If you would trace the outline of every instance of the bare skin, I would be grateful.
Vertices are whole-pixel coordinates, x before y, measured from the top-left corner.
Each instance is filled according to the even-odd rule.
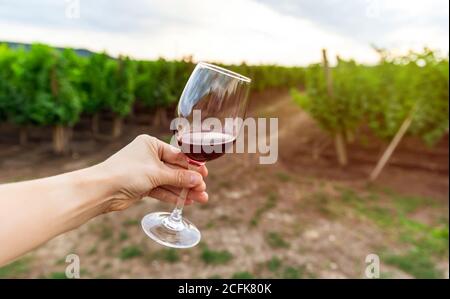
[[[188,170],[187,158],[175,148],[153,137],[146,135],[140,135],[136,139],[104,162],[91,167],[51,177],[29,181],[0,185],[0,266],[9,262],[60,234],[76,228],[97,216],[107,212],[124,210],[144,197],[149,196],[167,202],[175,202],[182,188],[190,188],[185,204],[189,205],[194,202],[205,203],[209,200],[204,179],[207,175],[207,167],[201,166],[196,171]]]

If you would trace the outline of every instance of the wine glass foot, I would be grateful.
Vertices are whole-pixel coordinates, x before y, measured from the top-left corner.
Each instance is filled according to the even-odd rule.
[[[193,247],[198,244],[201,238],[200,232],[189,220],[182,218],[181,222],[183,227],[182,229],[176,230],[168,228],[164,223],[170,215],[170,213],[164,212],[149,213],[143,218],[141,224],[144,231],[151,239],[162,245],[174,248],[188,248]]]

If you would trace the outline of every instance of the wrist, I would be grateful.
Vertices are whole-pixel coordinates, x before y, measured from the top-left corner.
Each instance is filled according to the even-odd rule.
[[[116,183],[113,174],[107,171],[103,164],[98,164],[88,168],[79,170],[68,174],[69,185],[71,190],[76,198],[74,198],[78,209],[94,217],[105,212],[108,208],[110,202],[114,199],[116,191],[115,189]]]

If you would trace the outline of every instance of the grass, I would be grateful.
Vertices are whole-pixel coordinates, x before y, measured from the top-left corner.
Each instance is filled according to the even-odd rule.
[[[291,176],[289,174],[282,172],[277,172],[275,175],[279,181],[284,182],[292,181],[290,180],[292,179]]]
[[[7,265],[0,268],[0,278],[14,278],[19,276],[24,273],[28,272],[30,259],[28,258],[23,258],[18,260],[17,260]]]
[[[107,270],[112,268],[112,264],[109,262],[108,262],[104,264],[102,268],[104,269],[102,270]]]
[[[164,250],[160,250],[154,253],[153,257],[156,259],[163,260],[170,263],[174,263],[179,261],[180,259],[179,251],[174,249],[162,249]]]
[[[402,196],[394,194],[392,197],[394,201],[396,208],[403,213],[409,214],[419,209],[420,207],[425,206],[432,207],[430,206],[435,206],[435,202],[434,199],[426,198],[427,197],[413,196]]]
[[[211,221],[209,221],[206,226],[207,229],[211,229],[215,227],[215,222]]]
[[[98,250],[97,245],[93,245],[88,251],[87,253],[88,255],[92,255],[96,254]],[[65,263],[65,260],[64,261]]]
[[[269,232],[266,236],[266,240],[270,247],[275,248],[289,248],[290,246],[290,244],[286,241],[283,238],[279,233],[275,232]]]
[[[270,259],[270,260],[266,262],[266,266],[269,271],[275,274],[275,277],[286,279],[297,279],[305,277],[305,275],[309,278],[315,278],[315,276],[307,273],[304,266],[296,267],[291,266],[283,267],[283,263],[281,259],[275,256]]]
[[[141,256],[142,256],[143,252],[142,251],[139,247],[132,245],[133,246],[128,246],[123,248],[120,253],[120,259],[122,260],[126,260]]]
[[[65,273],[66,272],[53,272],[49,274],[47,278],[52,279],[67,279],[67,277]]]
[[[435,265],[428,254],[419,250],[412,250],[407,253],[402,255],[388,255],[384,256],[382,260],[387,264],[394,266],[411,275],[416,278],[429,279],[443,278],[442,273],[436,269]]]
[[[103,240],[107,240],[113,238],[113,230],[110,226],[104,225],[102,225],[100,229],[100,238]]]
[[[435,205],[435,201],[431,198],[412,196],[405,196],[399,195],[391,191],[384,193],[388,195],[388,202],[383,206],[379,203],[368,202],[367,198],[356,194],[352,191],[344,190],[340,198],[345,202],[349,203],[358,212],[362,215],[371,220],[386,231],[394,233],[399,241],[417,248],[421,251],[429,255],[434,255],[443,256],[448,254],[449,246],[448,247],[449,232],[448,219],[447,222],[431,225],[423,223],[411,218],[409,215],[422,207],[429,207]]]
[[[324,216],[329,218],[333,217],[337,215],[336,208],[333,204],[334,202],[329,195],[322,191],[317,191],[307,197],[303,200],[299,202],[299,208],[304,210],[305,209],[311,209],[315,210],[320,213]]]
[[[122,224],[125,226],[135,226],[140,225],[140,221],[136,219],[129,219],[125,220]]]
[[[374,206],[372,207],[363,207],[359,208],[359,212],[369,218],[382,228],[386,228],[393,227],[395,220],[395,213],[390,209],[383,207],[378,206]]]
[[[60,259],[56,260],[55,265],[65,265],[66,261],[64,256],[63,258],[58,258]]]
[[[201,259],[207,264],[215,264],[213,265],[225,264],[229,262],[233,257],[231,253],[228,251],[224,250],[218,251],[209,249],[207,246],[204,246],[201,253]]]
[[[441,256],[448,256],[449,246],[448,242],[449,240],[449,228],[448,224],[442,225],[436,227],[427,225],[411,219],[403,218],[399,222],[399,230],[400,228],[399,238],[403,243],[411,245],[421,251],[430,255]]]
[[[231,278],[234,279],[254,279],[255,277],[250,273],[246,271],[242,271],[244,272],[237,272],[233,274]]]
[[[123,231],[122,231],[119,236],[119,240],[122,241],[124,241],[128,239],[129,237],[127,232]]]
[[[282,266],[282,262],[279,258],[274,256],[273,258],[266,263],[266,265],[269,271],[274,272],[278,271],[281,267]]]
[[[394,236],[396,240],[404,244],[409,248],[406,253],[400,254],[384,253],[382,261],[390,265],[394,266],[411,275],[417,278],[439,278],[443,275],[436,269],[434,259],[439,258],[448,257],[449,247],[449,228],[448,219],[440,223],[436,222],[430,225],[419,221],[411,217],[410,215],[422,208],[437,208],[436,200],[427,197],[399,195],[391,190],[382,190],[381,195],[384,195],[384,201],[374,200],[369,197],[375,196],[373,191],[367,196],[358,194],[351,190],[342,190],[340,200],[348,205],[364,217],[372,221],[386,232]]]
[[[292,267],[286,267],[283,271],[281,277],[281,278],[286,279],[299,279],[303,277],[304,271],[303,267],[298,268]]]
[[[270,193],[267,197],[265,204],[261,207],[256,210],[254,215],[251,220],[250,224],[253,226],[257,226],[258,225],[263,214],[276,206],[277,196],[275,193]]]

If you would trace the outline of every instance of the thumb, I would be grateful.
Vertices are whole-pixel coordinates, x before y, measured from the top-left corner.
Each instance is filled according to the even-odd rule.
[[[171,185],[176,187],[187,188],[191,188],[200,184],[203,180],[202,176],[198,173],[194,171],[182,169],[178,169],[166,168],[160,175],[160,185]]]

